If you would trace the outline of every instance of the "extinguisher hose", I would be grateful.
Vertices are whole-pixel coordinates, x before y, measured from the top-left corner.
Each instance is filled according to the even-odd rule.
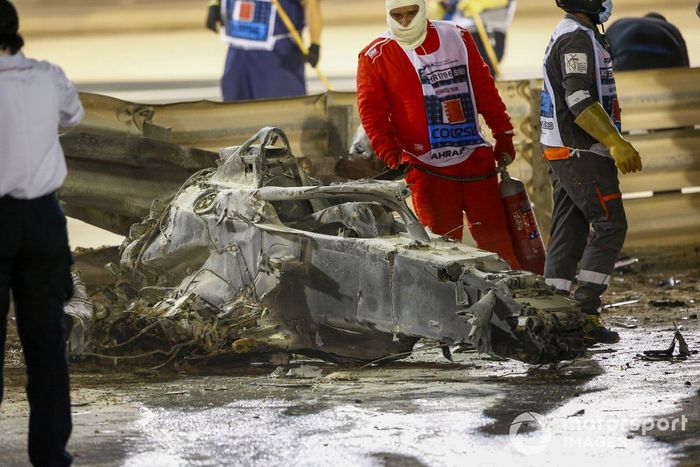
[[[481,176],[467,177],[452,176],[438,173],[431,170],[423,166],[419,165],[413,165],[412,167],[422,171],[430,175],[440,178],[453,181],[462,182],[476,182],[486,180],[493,177],[497,175],[497,171],[490,172]]]

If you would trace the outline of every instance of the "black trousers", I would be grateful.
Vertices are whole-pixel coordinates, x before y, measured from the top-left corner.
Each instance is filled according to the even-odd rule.
[[[505,33],[499,32],[493,32],[488,34],[497,59],[500,64],[505,52],[505,41],[506,37]],[[474,31],[470,31],[471,34],[483,59],[489,67],[492,76],[495,76],[494,67],[478,32]]]
[[[69,372],[65,354],[66,340],[63,305],[72,295],[70,268],[72,259],[68,243],[65,216],[55,196],[49,195],[37,199],[21,200],[6,197],[0,198],[0,357],[4,358],[10,290],[14,300],[17,329],[22,344],[27,372],[27,395],[30,407],[28,448],[30,461],[36,466],[62,466],[71,464],[72,458],[65,450],[72,428],[70,408]],[[2,400],[2,368],[0,364],[0,404]]]
[[[617,171],[614,160],[584,151],[578,156],[563,160],[549,161],[549,174],[552,181],[554,202],[550,235],[544,273],[547,282],[561,290],[568,291],[562,284],[567,283],[571,284],[576,277],[578,286],[573,297],[581,306],[583,313],[598,314],[602,295],[607,288],[614,265],[623,246],[628,226],[620,191]]]

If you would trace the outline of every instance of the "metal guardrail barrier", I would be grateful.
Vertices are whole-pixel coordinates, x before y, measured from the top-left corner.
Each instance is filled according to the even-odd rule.
[[[287,133],[294,154],[305,159],[311,172],[320,178],[331,177],[338,157],[346,152],[351,136],[359,122],[356,107],[356,95],[352,92],[329,92],[325,94],[279,100],[221,103],[204,101],[156,105],[137,104],[95,94],[80,94],[87,114],[82,124],[61,137],[71,171],[61,194],[70,215],[122,234],[131,223],[147,214],[153,199],[164,199],[174,194],[185,179],[196,170],[215,164],[219,147],[239,145],[263,126],[278,126]],[[700,187],[700,68],[618,73],[617,80],[623,114],[623,128],[642,155],[644,170],[640,173],[620,176],[629,223],[628,243],[651,241],[661,243],[696,240],[700,222],[700,195],[694,187]],[[551,209],[551,186],[539,144],[539,80],[499,81],[498,86],[516,128],[516,143],[519,153],[511,173],[527,183],[541,229],[546,237]]]
[[[700,68],[678,68],[616,73],[616,81],[622,110],[623,132],[639,151],[645,168],[641,172],[619,176],[629,225],[626,244],[687,242],[699,240],[697,232],[700,228],[700,165]],[[539,175],[532,187],[539,222],[548,226],[551,212],[551,196],[546,175],[546,162],[539,157],[533,159],[533,172]],[[540,81],[533,81],[531,88],[532,96],[533,122],[537,123]],[[539,129],[533,124],[532,139],[539,139]],[[538,147],[532,147],[533,151],[541,155]]]
[[[680,68],[654,71],[620,73],[617,79],[623,113],[623,128],[630,140],[638,149],[643,159],[644,170],[639,173],[622,176],[621,185],[630,226],[628,235],[631,242],[655,241],[660,243],[681,242],[700,239],[700,157],[700,68],[684,69]]]

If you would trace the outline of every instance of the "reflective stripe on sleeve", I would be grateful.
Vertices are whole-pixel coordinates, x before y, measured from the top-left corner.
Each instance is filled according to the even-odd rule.
[[[571,108],[577,104],[585,100],[590,98],[591,96],[590,92],[585,90],[580,90],[573,93],[565,98],[567,105]]]

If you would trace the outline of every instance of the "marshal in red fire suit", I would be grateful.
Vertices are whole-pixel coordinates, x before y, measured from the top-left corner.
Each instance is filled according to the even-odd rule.
[[[496,160],[493,147],[482,137],[478,122],[478,114],[482,115],[496,138],[496,153],[514,155],[512,125],[489,70],[469,33],[453,24],[439,21],[428,21],[427,34],[422,44],[412,51],[406,51],[388,35],[374,40],[360,53],[357,77],[358,103],[361,121],[376,153],[390,168],[406,163],[412,167],[407,176],[407,182],[411,187],[413,205],[421,222],[437,234],[446,234],[457,240],[462,239],[463,213],[467,215],[468,227],[479,248],[498,253],[515,269],[520,268],[507,227],[505,215],[500,201],[495,173]],[[456,146],[459,142],[449,140],[451,133],[472,135],[468,145]],[[452,100],[450,92],[460,88],[462,93]]]

